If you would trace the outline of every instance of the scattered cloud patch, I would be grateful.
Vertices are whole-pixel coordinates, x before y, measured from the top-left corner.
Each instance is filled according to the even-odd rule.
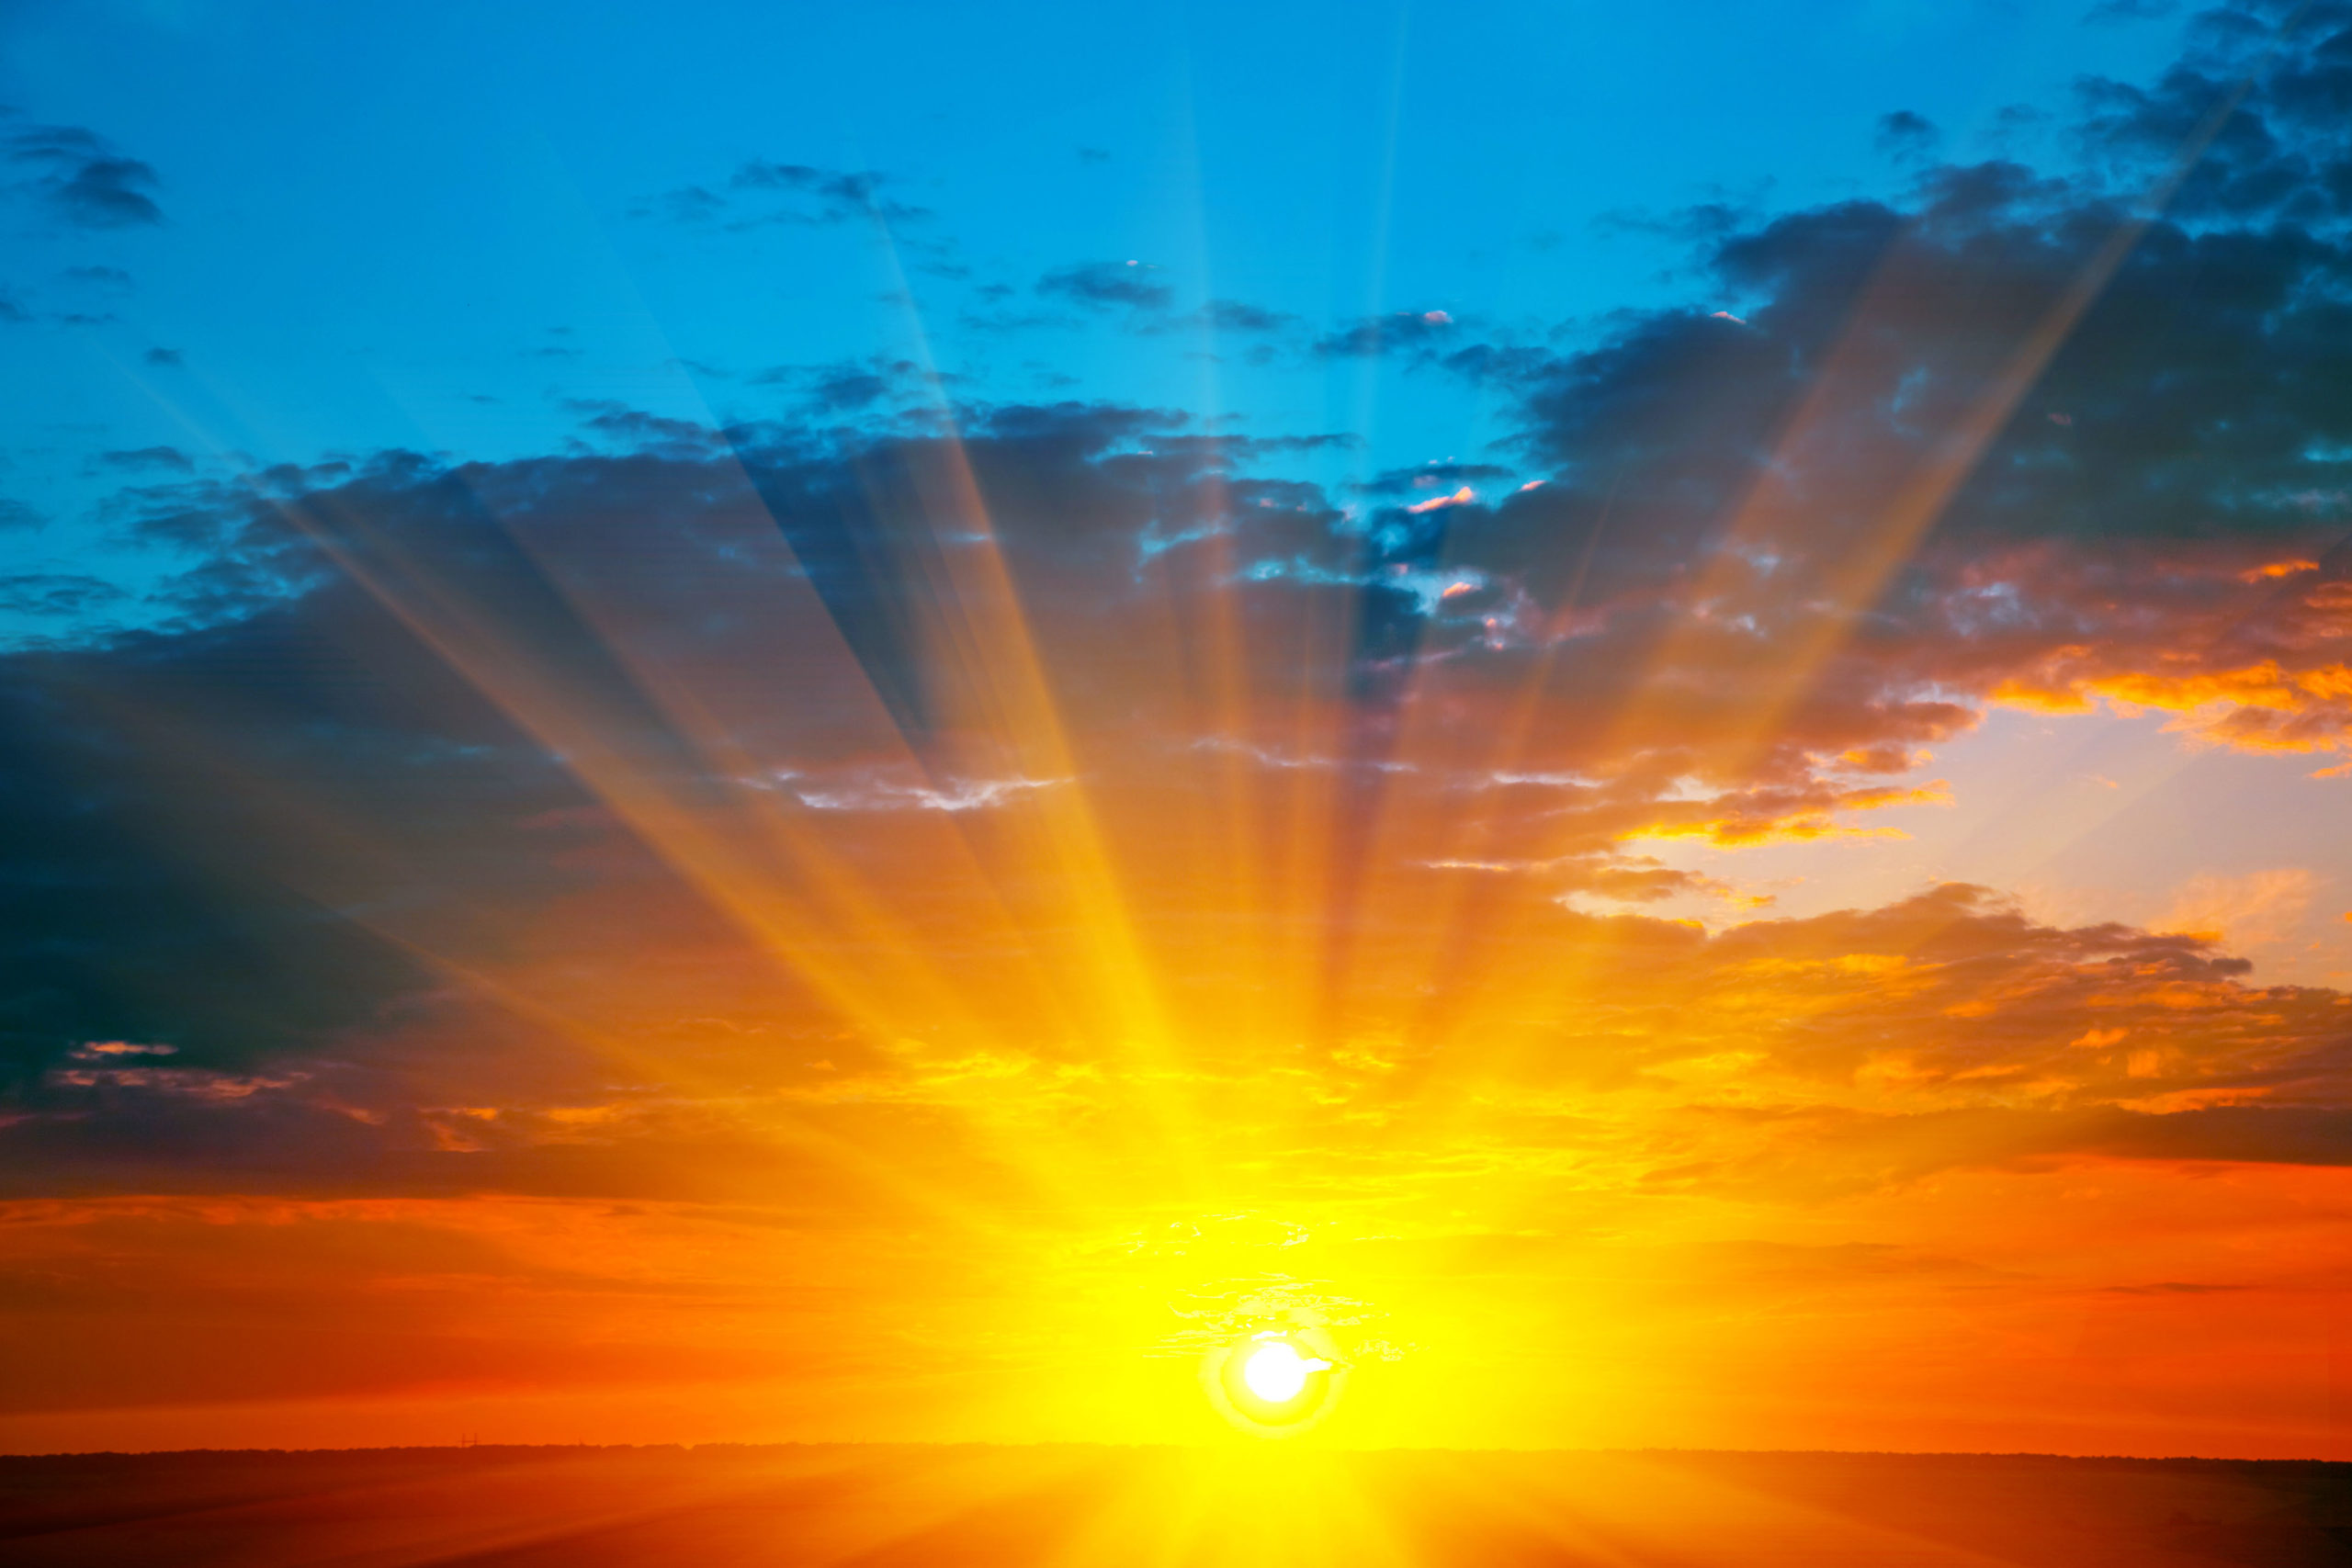
[[[694,451],[707,449],[719,439],[718,433],[695,421],[658,415],[613,400],[566,399],[562,406],[582,417],[582,425],[602,439],[633,450],[668,448]]]
[[[0,610],[17,615],[62,617],[79,616],[124,601],[130,596],[119,587],[92,576],[73,573],[30,572],[0,577]]]
[[[1874,144],[1880,154],[1902,161],[1915,161],[1932,157],[1941,140],[1941,133],[1934,124],[1912,110],[1896,110],[1882,116],[1875,128]]]
[[[967,384],[968,379],[957,373],[936,371],[910,358],[882,355],[815,365],[774,366],[749,378],[752,385],[787,388],[797,391],[808,408],[829,415],[856,415],[893,402],[940,403],[949,389]]]
[[[932,216],[926,209],[899,201],[886,195],[893,177],[874,171],[850,171],[757,158],[744,161],[721,186],[688,185],[667,191],[634,211],[638,217],[662,217],[682,224],[716,226],[738,231],[771,225],[825,227],[861,218],[894,222],[918,221]]]
[[[135,472],[192,473],[196,466],[192,458],[175,447],[159,445],[141,448],[103,450],[96,455],[96,461],[105,468]]]
[[[78,228],[110,229],[160,224],[165,220],[152,193],[161,185],[153,166],[121,152],[99,134],[81,127],[22,123],[0,118],[0,157],[14,166],[20,175],[14,188],[35,198],[52,217]]]
[[[1173,303],[1174,290],[1158,278],[1159,267],[1132,260],[1122,262],[1100,262],[1074,265],[1041,276],[1035,287],[1038,295],[1096,309],[1116,307],[1141,311],[1165,310]]]
[[[1317,356],[1326,358],[1371,357],[1391,353],[1428,353],[1457,335],[1461,327],[1451,313],[1442,310],[1403,310],[1365,318],[1317,339],[1310,351]]]
[[[861,777],[833,783],[818,783],[789,773],[777,776],[774,783],[811,810],[830,812],[884,812],[914,810],[958,813],[992,809],[1035,793],[1069,783],[1066,780],[1016,778],[944,780],[922,783],[872,772]]]

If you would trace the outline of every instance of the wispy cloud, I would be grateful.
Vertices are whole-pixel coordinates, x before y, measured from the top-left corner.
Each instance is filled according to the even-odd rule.
[[[832,226],[860,217],[894,222],[916,222],[932,216],[927,209],[897,200],[886,193],[895,180],[888,175],[754,158],[742,162],[726,180],[716,185],[691,184],[672,188],[636,209],[635,217],[657,217],[689,225],[712,225],[736,231],[777,224],[808,227]]]
[[[0,154],[20,173],[16,190],[33,196],[51,216],[77,228],[106,229],[162,224],[165,217],[153,196],[161,182],[153,165],[125,154],[99,134],[83,127],[27,123],[0,109]]]

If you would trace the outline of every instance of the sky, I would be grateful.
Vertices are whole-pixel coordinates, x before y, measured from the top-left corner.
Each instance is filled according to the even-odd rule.
[[[0,1451],[492,1441],[1261,1441],[1216,1370],[1262,1334],[1331,1361],[1295,1442],[1349,1447],[1885,1449],[2352,1458],[2352,6],[2315,4],[1451,5],[668,6],[4,0],[0,51]]]

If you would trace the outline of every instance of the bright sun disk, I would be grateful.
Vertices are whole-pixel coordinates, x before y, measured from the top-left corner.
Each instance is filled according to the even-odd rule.
[[[1286,1340],[1275,1339],[1260,1344],[1249,1352],[1242,1370],[1242,1380],[1254,1395],[1271,1404],[1291,1402],[1301,1393],[1310,1373],[1329,1369],[1329,1361],[1301,1356],[1295,1347]]]

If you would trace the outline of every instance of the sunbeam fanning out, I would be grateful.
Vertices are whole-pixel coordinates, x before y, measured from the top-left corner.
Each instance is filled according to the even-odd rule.
[[[1877,6],[1792,26],[1768,6],[234,6],[0,7],[0,1559],[65,1562],[667,1562],[1175,1563],[2304,1562],[2337,1541],[2352,1406],[2352,0]],[[121,1456],[223,1449],[365,1450],[272,1460]]]

